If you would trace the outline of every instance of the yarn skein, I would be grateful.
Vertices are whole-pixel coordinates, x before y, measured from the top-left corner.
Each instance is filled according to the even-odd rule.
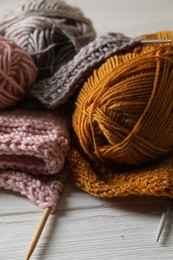
[[[31,86],[35,82],[37,74],[37,69],[31,57],[14,42],[4,37],[0,36],[0,82],[1,80],[0,89],[0,110],[5,109],[14,105],[25,96],[26,92]]]
[[[101,65],[105,60],[114,54],[132,50],[135,48],[133,47],[140,45],[140,39],[132,39],[120,33],[106,33],[84,47],[77,53],[73,59],[66,64],[62,66],[59,70],[55,72],[53,76],[49,78],[41,80],[33,86],[29,94],[39,100],[43,104],[50,109],[55,108],[66,102],[69,98],[71,96],[83,85],[88,76],[92,75],[93,69]]]
[[[75,110],[73,116],[73,126],[81,146],[84,151],[92,160],[110,164],[114,163],[121,164],[139,165],[159,158],[170,151],[173,146],[173,101],[173,43],[168,44],[148,45],[135,48],[134,51],[119,55],[115,55],[107,60],[102,66],[95,70],[84,84],[77,98]],[[157,39],[166,37],[173,40],[173,32],[163,32],[150,36],[143,36],[144,39],[153,38]]]
[[[74,136],[68,158],[73,180],[76,186],[89,193],[95,196],[107,198],[118,196],[137,195],[164,196],[173,198],[173,156],[171,147],[172,139],[172,111],[171,107],[172,91],[172,81],[173,45],[169,44],[149,45],[151,44],[136,48],[132,52],[121,55],[117,55],[110,58],[98,69],[94,71],[92,76],[85,82],[77,98],[76,106],[73,118],[73,125],[76,132]],[[105,156],[107,147],[109,153],[109,147],[117,153],[118,142],[120,142],[120,146],[133,137],[132,147],[130,151],[128,146],[124,146],[123,156],[115,157],[116,161],[110,160]],[[145,35],[140,38],[148,39],[173,39],[173,32],[162,32],[152,35]],[[160,146],[166,154],[154,160],[156,158],[148,158],[150,147],[156,148],[153,152],[157,157]],[[135,144],[139,144],[139,152],[143,162],[136,160],[134,165],[127,164],[134,162],[134,158],[140,158],[133,155],[138,148]],[[149,149],[143,154],[144,149],[140,142],[144,140],[149,145]],[[115,98],[115,102],[108,101],[108,95],[110,100]],[[155,144],[152,147],[152,142],[157,142],[157,148]],[[143,163],[146,159],[150,161],[149,163]],[[96,96],[97,102],[94,104],[95,98]],[[101,97],[99,101],[97,95]],[[122,92],[124,96],[122,100]],[[135,67],[136,60],[138,61]],[[148,65],[146,68],[146,61]]]
[[[80,50],[80,48],[87,44],[95,38],[95,31],[90,20],[84,16],[80,9],[67,5],[64,1],[58,0],[25,0],[16,7],[16,9],[7,14],[0,23],[0,34],[8,38],[12,39],[20,46],[32,56],[39,70],[38,79],[50,76],[60,67],[68,61],[72,59],[76,53]]]

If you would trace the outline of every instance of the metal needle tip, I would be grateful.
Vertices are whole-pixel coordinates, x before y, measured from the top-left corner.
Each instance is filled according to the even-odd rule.
[[[154,39],[148,40],[142,39],[140,40],[141,44],[154,43],[168,43],[173,41],[170,39]]]
[[[159,224],[157,232],[156,240],[156,244],[158,242],[161,235],[166,222],[168,216],[171,210],[171,205],[168,205],[166,209],[162,214]]]

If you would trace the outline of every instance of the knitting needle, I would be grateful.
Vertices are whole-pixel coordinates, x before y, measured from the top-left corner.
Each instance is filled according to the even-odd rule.
[[[44,211],[42,216],[40,220],[36,230],[34,234],[29,247],[26,255],[25,260],[29,260],[38,242],[44,227],[51,212],[51,209],[50,208],[46,208]]]
[[[164,227],[169,214],[171,210],[171,205],[168,205],[166,209],[162,214],[159,224],[157,232],[156,240],[156,244],[158,242]]]
[[[154,39],[148,40],[142,39],[139,41],[143,44],[150,43],[165,43],[172,42],[172,40],[170,39]]]
[[[162,214],[158,228],[157,233],[156,239],[156,243],[158,242],[160,237],[165,225],[166,221],[171,209],[171,207],[169,204],[168,206],[164,212]],[[172,40],[170,39],[154,39],[148,40],[142,39],[139,41],[143,44],[150,43],[165,43],[172,42]]]

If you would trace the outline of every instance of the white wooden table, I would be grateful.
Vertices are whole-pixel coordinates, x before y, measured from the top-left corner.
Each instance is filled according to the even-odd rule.
[[[162,211],[168,200],[142,197],[138,198],[133,197],[108,200],[95,198],[75,188],[72,184],[68,183],[61,197],[59,205],[55,214],[51,215],[37,247],[31,259],[36,260],[122,260],[156,259],[160,260],[164,259],[169,260],[173,260],[173,226],[171,220],[172,216],[170,215],[163,233],[159,242],[155,243],[156,232]],[[98,35],[110,31],[121,32],[130,36],[136,36],[147,33],[163,30],[173,30],[173,0],[126,0],[122,1],[112,0],[67,0],[72,5],[79,6],[87,16],[91,18],[97,31]],[[23,260],[31,238],[36,227],[42,212],[27,199],[11,192],[6,192],[0,189],[0,260]],[[0,0],[0,16],[16,4],[17,0]]]

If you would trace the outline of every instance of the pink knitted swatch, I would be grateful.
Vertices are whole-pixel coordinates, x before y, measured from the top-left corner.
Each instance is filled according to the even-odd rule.
[[[21,172],[9,170],[4,170],[6,171],[1,171],[0,176],[0,187],[8,190],[12,190],[21,194],[27,197],[30,201],[38,206],[42,209],[44,210],[46,208],[51,208],[51,212],[54,212],[56,208],[59,198],[59,196],[62,191],[66,177],[65,172],[60,173],[62,174],[57,174],[53,176],[44,176],[46,178],[42,178],[43,176],[39,176],[37,175],[33,177],[33,176],[25,172]]]
[[[69,149],[69,145],[70,139],[65,120],[63,118],[60,114],[53,115],[51,112],[32,111],[32,112],[20,110],[15,110],[6,112],[0,112],[0,169],[5,169],[9,168],[15,170],[27,171],[33,174],[54,174],[60,171],[63,167],[66,155]]]
[[[18,192],[25,196],[42,209],[49,207],[54,211],[56,207],[59,198],[59,194],[62,190],[66,175],[64,167],[65,157],[69,149],[70,139],[67,126],[67,121],[60,114],[56,113],[52,114],[52,111],[49,112],[17,110],[11,110],[13,111],[0,112],[0,187]]]

